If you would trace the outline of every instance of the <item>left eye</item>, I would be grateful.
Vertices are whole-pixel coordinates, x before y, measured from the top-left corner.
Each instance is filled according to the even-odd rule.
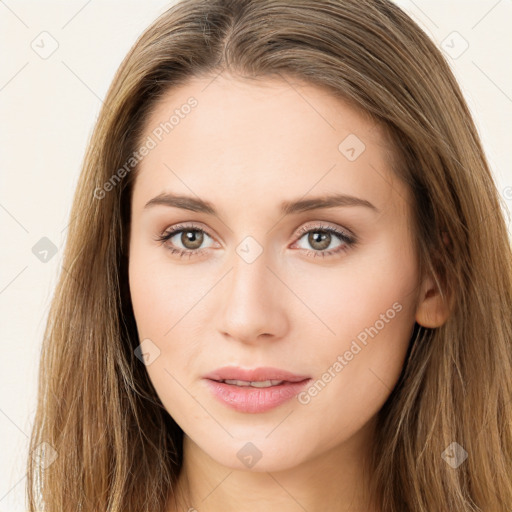
[[[324,251],[332,249],[340,246],[347,242],[343,239],[336,247],[332,247],[332,242],[335,242],[334,238],[340,239],[341,235],[331,230],[321,229],[314,229],[310,230],[300,237],[299,241],[306,238],[308,246],[318,251]],[[307,247],[301,247],[305,249],[310,249]]]
[[[351,246],[355,245],[356,241],[355,237],[336,228],[322,225],[323,226],[304,227],[299,231],[299,235],[301,235],[296,243],[297,245],[305,237],[308,244],[313,250],[298,246],[305,250],[314,257],[319,256],[330,256],[346,250]],[[341,242],[333,248],[331,244],[333,237],[338,239]]]

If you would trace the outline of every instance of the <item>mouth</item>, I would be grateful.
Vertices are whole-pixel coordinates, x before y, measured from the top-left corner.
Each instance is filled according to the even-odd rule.
[[[272,368],[262,368],[251,370],[230,367],[221,369],[208,375],[203,378],[209,390],[218,401],[239,412],[250,413],[261,413],[282,405],[295,396],[311,381],[310,377],[296,375],[286,371]]]

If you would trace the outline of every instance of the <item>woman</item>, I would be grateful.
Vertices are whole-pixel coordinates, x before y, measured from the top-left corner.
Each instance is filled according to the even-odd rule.
[[[444,58],[418,26],[392,3],[382,0],[293,0],[184,0],[164,13],[137,41],[115,76],[91,140],[76,193],[62,274],[50,312],[41,361],[39,404],[32,435],[27,484],[30,509],[101,511],[349,510],[388,512],[449,510],[503,512],[512,507],[512,257],[499,196],[466,103]]]

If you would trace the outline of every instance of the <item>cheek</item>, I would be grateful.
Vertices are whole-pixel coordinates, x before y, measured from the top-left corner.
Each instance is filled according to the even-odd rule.
[[[155,345],[160,357],[146,367],[151,380],[160,382],[163,378],[163,388],[169,388],[169,372],[173,372],[180,380],[198,374],[193,362],[201,360],[201,340],[205,338],[199,331],[210,324],[206,316],[209,300],[208,292],[215,284],[217,277],[207,269],[201,270],[194,265],[182,265],[170,260],[163,247],[156,248],[142,243],[134,243],[130,250],[129,267],[129,280],[131,299],[140,342],[148,339]],[[155,385],[157,390],[162,388]]]
[[[359,426],[376,414],[391,392],[400,375],[414,325],[415,315],[416,267],[413,256],[402,247],[402,254],[393,248],[401,245],[391,244],[387,247],[382,245],[379,250],[363,256],[346,271],[340,270],[337,277],[332,274],[321,281],[315,280],[315,290],[328,290],[323,295],[316,293],[314,302],[323,321],[333,332],[324,331],[320,343],[315,344],[314,350],[306,348],[308,359],[317,371],[316,380],[298,400],[310,410],[320,414],[329,403],[333,421],[328,423],[335,430],[343,426],[349,429],[354,428],[354,422],[359,422]]]
[[[192,333],[190,323],[194,318],[197,323],[198,302],[204,294],[204,283],[196,281],[184,267],[174,267],[153,248],[138,247],[134,244],[130,251],[129,270],[130,292],[139,339],[144,351],[148,351],[153,355],[149,364],[145,363],[148,375],[165,408],[179,424],[197,416],[198,412],[187,390],[189,386],[188,378],[197,372],[192,363],[200,358],[200,348]]]
[[[170,288],[170,284],[164,275],[160,273],[158,267],[145,260],[142,255],[136,253],[131,255],[129,266],[129,277],[131,298],[135,317],[140,338],[160,338],[171,327],[173,304],[168,301],[175,291]]]
[[[157,339],[164,340],[171,337],[175,328],[179,328],[179,322],[185,319],[188,312],[204,295],[210,285],[207,279],[201,280],[202,273],[193,270],[193,266],[179,265],[170,261],[163,247],[154,247],[141,243],[134,243],[130,249],[129,268],[129,281],[131,298],[140,337],[153,337]]]

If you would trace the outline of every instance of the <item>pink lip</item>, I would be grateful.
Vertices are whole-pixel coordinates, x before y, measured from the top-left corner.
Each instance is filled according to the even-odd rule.
[[[236,367],[223,367],[203,377],[206,383],[216,399],[228,406],[240,412],[253,413],[260,413],[269,410],[282,404],[298,394],[307,384],[311,380],[310,377],[297,375],[277,368],[258,368],[251,370],[246,370]],[[221,380],[263,381],[268,380],[284,380],[283,384],[262,388],[248,386],[245,387],[219,382]]]

